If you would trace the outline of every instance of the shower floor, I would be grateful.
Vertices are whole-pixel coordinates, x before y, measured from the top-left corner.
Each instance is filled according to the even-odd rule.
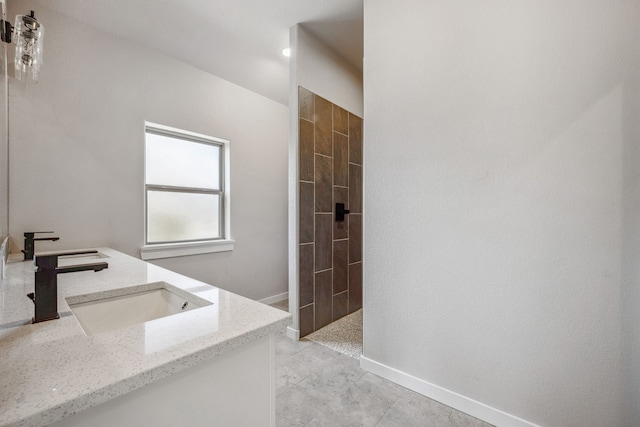
[[[336,351],[354,358],[359,359],[362,354],[363,345],[362,342],[362,309],[343,317],[332,323],[302,338],[300,341],[309,340],[330,348]],[[288,312],[288,299],[277,303],[271,304],[274,307]]]
[[[362,344],[362,308],[352,314],[345,316],[330,324],[302,338],[310,340],[344,354],[354,358],[359,359],[362,354],[363,345]]]

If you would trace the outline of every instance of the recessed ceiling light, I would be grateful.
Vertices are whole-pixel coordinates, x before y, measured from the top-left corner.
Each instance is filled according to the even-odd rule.
[[[290,48],[286,48],[282,50],[282,54],[287,57],[290,57],[291,53],[291,49]]]

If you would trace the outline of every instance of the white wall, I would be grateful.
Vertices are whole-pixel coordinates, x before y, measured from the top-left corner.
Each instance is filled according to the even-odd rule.
[[[465,407],[505,425],[526,425],[525,421],[546,426],[639,426],[630,419],[628,391],[634,391],[638,410],[637,351],[635,356],[636,383],[629,387],[624,381],[632,367],[623,355],[623,339],[638,335],[638,327],[625,327],[623,314],[638,321],[638,257],[638,235],[640,162],[627,159],[630,153],[637,161],[640,114],[637,68],[633,74],[629,54],[636,54],[640,17],[638,1],[550,0],[523,3],[506,0],[469,1],[365,0],[365,238],[364,361],[413,380],[424,390],[438,390],[453,403],[462,394]],[[624,297],[636,298],[623,313]]]
[[[37,243],[39,251],[105,245],[136,256],[143,241],[143,204],[144,196],[143,153],[145,120],[231,140],[232,238],[236,239],[235,251],[231,252],[158,260],[157,264],[248,297],[259,299],[287,292],[287,154],[288,110],[285,106],[158,53],[108,34],[29,1],[9,1],[10,17],[33,8],[46,29],[44,62],[39,83],[22,89],[12,80],[10,89],[11,185],[11,236],[21,247],[23,231],[54,230],[61,240],[55,243]]]
[[[301,86],[358,116],[363,118],[363,100],[362,73],[356,69],[352,65],[330,48],[319,40],[302,25],[297,25],[291,28],[290,43],[292,48],[295,73],[290,76],[291,81],[295,81],[296,85],[295,93],[290,92],[290,99],[295,96],[297,106],[297,86]]]
[[[303,87],[358,116],[363,118],[363,93],[362,74],[344,59],[320,41],[301,25],[296,25],[290,29],[290,46],[292,53],[290,60],[289,101],[289,240],[289,309],[293,316],[292,324],[290,328],[291,336],[295,338],[299,332],[298,305],[298,216],[298,134],[298,85]]]
[[[623,238],[622,247],[623,251],[622,270],[623,298],[623,327],[624,361],[626,369],[627,386],[625,390],[628,404],[631,410],[629,425],[640,426],[640,261],[640,150],[640,126],[638,126],[640,115],[640,51],[635,47],[640,39],[640,25],[636,25],[635,34],[631,32],[630,43],[635,54],[635,62],[625,75],[624,86],[624,105],[623,109],[626,113],[623,119],[623,123],[625,135],[622,166],[623,176]],[[630,19],[638,19],[638,13],[630,14]]]

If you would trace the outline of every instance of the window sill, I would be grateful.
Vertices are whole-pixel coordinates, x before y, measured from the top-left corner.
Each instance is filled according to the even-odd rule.
[[[213,241],[185,243],[151,245],[147,245],[140,248],[140,252],[142,260],[147,260],[185,256],[202,254],[219,252],[232,251],[235,245],[235,240],[226,239]]]

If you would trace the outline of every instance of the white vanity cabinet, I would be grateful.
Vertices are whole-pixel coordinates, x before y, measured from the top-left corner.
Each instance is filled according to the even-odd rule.
[[[89,271],[61,275],[58,279],[58,308],[61,318],[32,325],[33,304],[25,295],[33,290],[33,263],[15,262],[7,265],[6,276],[0,283],[0,426],[197,426],[275,426],[274,334],[281,333],[290,322],[291,316],[287,313],[106,248],[97,248],[110,267],[96,273]],[[68,305],[96,295],[126,295],[131,289],[154,285],[161,282],[210,304],[181,313],[93,335],[86,333]]]

